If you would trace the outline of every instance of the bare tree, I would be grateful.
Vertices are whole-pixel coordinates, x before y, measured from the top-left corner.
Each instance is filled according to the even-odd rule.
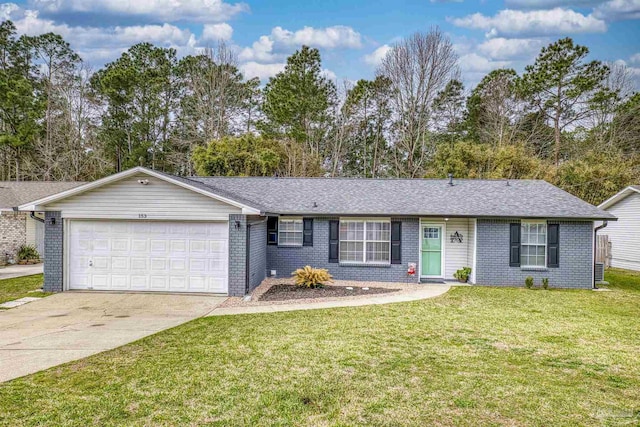
[[[429,126],[433,102],[437,95],[458,72],[457,57],[450,39],[436,27],[425,33],[416,33],[395,44],[389,51],[377,70],[377,75],[386,77],[391,81],[392,95],[392,106],[394,117],[394,162],[395,174],[399,176],[417,177],[423,174],[426,162],[433,152],[434,146],[430,143]]]

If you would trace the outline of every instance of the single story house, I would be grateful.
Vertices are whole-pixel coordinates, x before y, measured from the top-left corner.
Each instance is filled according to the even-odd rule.
[[[640,186],[629,186],[599,205],[599,208],[604,210],[616,216],[619,220],[614,223],[611,223],[604,229],[600,231],[600,234],[607,235],[611,246],[611,266],[614,267],[640,271]]]
[[[254,289],[266,276],[289,277],[295,269],[307,265],[329,269],[334,278],[373,281],[442,281],[452,279],[454,272],[464,266],[472,267],[470,282],[477,285],[521,286],[529,275],[539,284],[542,278],[549,278],[552,287],[591,288],[594,282],[594,220],[615,220],[614,216],[541,180],[455,180],[243,177],[202,177],[182,178],[138,167],[21,205],[20,211],[45,211],[45,291],[118,290],[215,293],[240,296]],[[409,265],[416,265],[416,275],[408,276]]]
[[[19,205],[78,186],[81,182],[72,182],[0,181],[0,264],[10,259],[14,259],[19,248],[23,245],[30,245],[36,247],[41,257],[44,257],[44,221],[41,213],[36,213],[20,212],[14,209]]]

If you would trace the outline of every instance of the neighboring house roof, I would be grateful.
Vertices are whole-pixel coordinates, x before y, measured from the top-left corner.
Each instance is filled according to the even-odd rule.
[[[64,191],[82,185],[84,182],[54,181],[0,181],[0,210],[13,210],[13,208],[31,201]]]
[[[454,179],[454,185],[449,185],[448,180],[412,179],[311,178],[239,177],[199,177],[183,178],[140,167],[136,167],[62,192],[19,205],[20,210],[37,210],[51,202],[63,199],[139,173],[144,173],[241,208],[244,214],[325,215],[361,215],[473,217],[573,219],[616,219],[613,215],[594,206],[544,181],[538,180],[474,180]]]
[[[599,205],[598,207],[605,210],[609,208],[627,197],[631,195],[640,193],[640,185],[633,185],[627,187],[616,194]]]
[[[430,179],[373,179],[351,178],[286,178],[264,177],[192,177],[188,179],[204,184],[216,191],[224,191],[229,194],[238,195],[269,213],[300,215],[356,215],[486,217],[593,219],[616,219],[612,215],[542,180],[486,180],[454,179],[454,185],[449,185],[448,180]]]

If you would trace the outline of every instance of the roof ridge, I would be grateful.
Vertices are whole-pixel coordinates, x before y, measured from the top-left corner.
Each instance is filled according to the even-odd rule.
[[[410,178],[388,177],[371,178],[357,177],[297,177],[253,176],[191,176],[183,178],[199,182],[198,179],[269,179],[292,180],[337,180],[372,181],[439,181],[448,182],[450,178]],[[488,178],[457,178],[453,177],[454,181],[489,182],[548,182],[543,179],[534,179]]]

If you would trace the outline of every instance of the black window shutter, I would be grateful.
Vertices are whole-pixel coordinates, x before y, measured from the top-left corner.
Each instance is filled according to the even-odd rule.
[[[329,263],[339,263],[339,220],[329,220]]]
[[[303,246],[313,246],[313,219],[311,218],[303,218]]]
[[[402,225],[401,221],[391,221],[391,264],[401,264],[401,225]]]
[[[547,229],[547,266],[550,268],[559,268],[559,224],[548,224]]]
[[[267,222],[267,245],[277,245],[278,241],[278,217],[268,217]]]
[[[510,223],[510,267],[520,267],[520,245],[521,237],[520,239],[521,229],[521,223]]]

